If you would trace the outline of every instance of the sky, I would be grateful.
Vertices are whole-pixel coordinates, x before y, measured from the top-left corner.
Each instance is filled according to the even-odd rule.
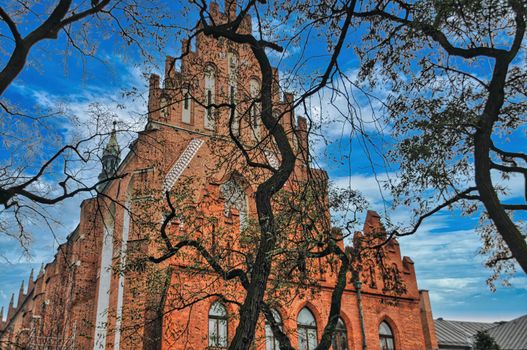
[[[159,66],[164,65],[164,54],[177,57],[179,44],[175,41],[169,41],[164,52],[154,53],[154,65],[145,66],[137,50],[114,45],[117,38],[103,36],[94,58],[81,57],[73,51],[66,54],[60,52],[64,49],[64,34],[60,34],[58,40],[41,43],[31,54],[29,64],[9,88],[3,98],[33,111],[48,111],[59,106],[64,106],[63,114],[75,115],[81,122],[90,120],[94,102],[113,112],[117,120],[140,120],[146,109],[147,81],[144,74],[160,72]],[[483,258],[477,254],[481,240],[474,230],[478,223],[478,217],[462,216],[457,212],[441,211],[425,222],[414,236],[399,238],[402,254],[411,257],[415,263],[419,288],[429,290],[434,317],[459,320],[488,321],[510,320],[527,313],[527,277],[519,272],[512,278],[510,287],[499,286],[495,292],[490,291],[485,282],[491,272],[483,267]],[[370,203],[370,208],[384,215],[389,214],[392,220],[408,220],[410,208],[389,209],[390,196],[380,191],[378,180],[397,177],[396,168],[373,173],[370,161],[358,138],[350,132],[348,125],[338,118],[338,110],[329,104],[330,97],[328,93],[313,98],[311,107],[314,114],[337,116],[324,130],[325,141],[312,139],[318,165],[328,171],[331,181],[339,187],[350,186],[361,191]],[[36,222],[28,229],[33,233],[29,253],[25,255],[14,239],[0,234],[0,304],[7,308],[12,292],[17,296],[22,280],[26,283],[31,269],[39,270],[41,265],[51,261],[56,253],[56,248],[77,225],[82,195],[46,209],[56,220],[52,232]],[[42,135],[50,136],[39,149],[47,155],[60,144],[68,141],[82,124],[73,124],[66,118],[58,118],[48,124],[49,130],[38,130]],[[283,55],[271,54],[284,78],[301,51],[297,46],[291,44]],[[313,42],[309,52],[315,59],[304,67],[305,71],[321,70],[324,59],[324,45]],[[356,75],[357,59],[352,50],[346,50],[340,59],[343,68],[351,76]],[[26,151],[22,147],[2,148],[1,161],[19,157]],[[375,120],[375,116],[364,99],[357,96],[357,108],[365,119]],[[370,132],[379,152],[383,152],[389,143],[376,134],[373,123],[364,127]],[[521,183],[514,178],[508,183],[513,186],[509,198],[521,198]],[[99,169],[96,164],[85,172],[87,181],[94,181]],[[381,100],[388,92],[380,83],[374,92]],[[344,106],[348,103],[341,96],[332,104]],[[129,138],[122,136],[120,140],[125,151]],[[372,154],[372,161],[380,164],[380,156]],[[524,139],[512,138],[510,142],[524,142]],[[123,93],[135,89],[133,95]],[[52,175],[45,180],[54,181]],[[181,19],[188,25],[189,19]]]

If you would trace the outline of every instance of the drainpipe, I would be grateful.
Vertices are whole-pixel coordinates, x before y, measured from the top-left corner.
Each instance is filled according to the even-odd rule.
[[[362,282],[355,277],[354,280],[354,286],[356,290],[357,295],[357,299],[359,316],[360,325],[362,338],[362,350],[367,350],[367,345],[365,329],[363,311],[362,303],[361,288]]]

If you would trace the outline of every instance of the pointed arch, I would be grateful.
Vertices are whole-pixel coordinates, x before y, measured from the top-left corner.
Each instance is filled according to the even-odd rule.
[[[333,336],[332,343],[332,349],[335,350],[348,350],[348,343],[349,341],[346,323],[343,319],[344,318],[339,317],[337,322]]]
[[[227,308],[221,300],[215,300],[211,305],[209,309],[208,318],[208,341],[209,347],[216,348],[226,348],[228,341],[228,315]]]
[[[394,330],[393,323],[389,318],[385,316],[381,320],[378,327],[378,333],[380,345],[380,350],[395,350],[399,347],[396,347],[396,342],[397,340],[396,333]]]
[[[239,212],[240,232],[246,229],[248,225],[248,198],[244,178],[234,172],[227,181],[220,185],[220,192],[225,201],[224,210],[225,216],[230,216],[231,209],[235,209]]]
[[[317,324],[315,317],[311,310],[305,305],[298,314],[297,319],[297,323],[298,345],[299,350],[311,350],[315,349],[318,343]]]
[[[280,348],[279,343],[277,339],[275,339],[273,332],[270,325],[266,319],[265,324],[265,334],[266,350],[279,350]],[[275,321],[280,329],[283,330],[283,322],[282,318],[280,314],[277,310],[273,308],[271,311]]]

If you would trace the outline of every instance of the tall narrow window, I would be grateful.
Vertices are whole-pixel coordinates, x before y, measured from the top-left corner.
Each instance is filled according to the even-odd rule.
[[[259,137],[259,104],[256,100],[258,99],[259,91],[259,82],[255,79],[250,79],[250,95],[251,99],[250,102],[251,106],[250,113],[250,124],[254,132],[255,136]]]
[[[214,111],[212,105],[215,100],[215,69],[211,66],[207,66],[205,72],[205,101],[206,107],[205,111],[204,126],[206,129],[213,130],[215,125]]]
[[[239,121],[237,117],[236,104],[236,98],[237,90],[236,92],[237,80],[238,60],[236,52],[228,52],[228,64],[229,86],[229,103],[234,106],[232,107],[233,109],[228,116],[233,115],[233,120],[232,127],[234,135],[239,135]]]
[[[236,102],[236,89],[234,85],[231,85],[229,89],[229,102],[231,105],[229,112],[229,119],[233,114],[232,122],[232,126],[233,132],[235,135],[239,135],[239,121],[237,117]]]
[[[210,91],[207,91],[207,114],[209,118],[212,117],[212,105],[211,107],[212,101],[212,91],[208,90]]]
[[[165,120],[165,121],[168,120],[169,114],[169,104],[168,100],[164,95],[160,100],[160,112],[161,118]]]
[[[339,318],[336,326],[332,341],[332,350],[348,350],[348,346],[347,333],[345,324],[341,318]]]
[[[270,324],[266,321],[265,327],[266,343],[266,350],[279,350],[280,348],[278,340],[276,339],[275,338]],[[279,314],[276,310],[272,309],[271,311],[275,321],[279,328],[282,329],[282,320]]]
[[[191,98],[188,88],[183,88],[182,91],[183,100],[182,107],[182,122],[189,124],[191,123]]]
[[[298,336],[299,350],[313,350],[317,345],[317,327],[316,322],[312,313],[307,308],[303,308],[300,312],[297,319],[297,328]]]
[[[395,343],[393,333],[391,327],[384,321],[380,324],[379,329],[380,349],[383,350],[395,350]]]
[[[227,346],[228,333],[227,328],[227,311],[223,303],[217,301],[213,303],[209,311],[209,347],[220,348],[226,348]]]

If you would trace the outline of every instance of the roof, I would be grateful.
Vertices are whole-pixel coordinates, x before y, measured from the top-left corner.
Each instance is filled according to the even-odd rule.
[[[527,350],[527,315],[523,316],[515,319],[508,322],[503,323],[493,328],[488,331],[489,335],[493,337],[496,341],[502,350]]]
[[[458,347],[466,347],[470,349],[472,347],[473,339],[472,337],[479,331],[487,330],[497,325],[494,323],[471,322],[459,321],[454,321],[439,319],[435,319],[435,330],[439,345]]]
[[[489,335],[495,339],[501,350],[527,350],[527,314],[516,319],[506,322],[487,323],[444,320],[440,318],[435,320],[435,329],[440,349],[472,349],[473,342],[473,338],[478,331],[487,331]]]

